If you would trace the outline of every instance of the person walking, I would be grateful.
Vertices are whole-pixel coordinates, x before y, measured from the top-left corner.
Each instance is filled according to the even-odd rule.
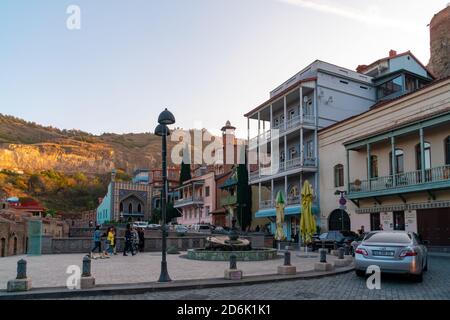
[[[101,249],[101,236],[102,234],[99,226],[96,226],[93,235],[93,240],[94,244],[92,249],[90,253],[90,258],[92,259],[96,259],[94,255],[95,250],[98,249],[98,252],[100,256],[102,252]]]
[[[115,245],[114,236],[113,227],[109,227],[107,233],[107,243],[108,245],[107,250],[107,254],[109,255],[113,255],[114,253],[114,249]]]
[[[113,254],[116,255],[117,255],[117,231],[115,227],[112,227],[113,237]]]
[[[135,252],[139,252],[139,234],[137,228],[132,228],[132,245]]]
[[[139,251],[142,252],[144,251],[145,241],[145,234],[143,229],[141,227],[138,232],[139,240]]]
[[[133,246],[132,247],[133,236],[130,223],[126,225],[125,238],[125,245],[123,255],[128,257],[127,252],[131,252],[134,257],[135,254]]]

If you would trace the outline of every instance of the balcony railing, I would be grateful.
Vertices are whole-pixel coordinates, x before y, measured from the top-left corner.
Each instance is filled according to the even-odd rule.
[[[278,171],[274,174],[280,173],[295,169],[308,167],[306,168],[313,168],[317,165],[316,164],[315,158],[307,157],[304,158],[303,165],[301,164],[300,157],[296,157],[285,162],[283,161],[279,163],[279,167]],[[259,178],[260,176],[260,170],[258,170],[250,172],[249,177],[250,180],[254,180]]]
[[[203,197],[193,196],[189,197],[185,197],[181,199],[175,201],[174,204],[175,207],[179,207],[190,204],[203,204]]]
[[[425,175],[423,180],[421,170],[395,174],[395,182],[392,175],[374,178],[367,180],[350,183],[350,193],[355,194],[365,192],[386,190],[411,186],[420,185],[424,183],[430,183],[450,180],[450,165],[438,167],[425,170]]]
[[[220,205],[221,207],[226,206],[232,205],[236,204],[237,200],[237,196],[235,195],[229,195],[227,196],[222,196],[220,199]]]
[[[286,201],[286,205],[289,206],[297,205],[301,206],[301,197],[300,195],[298,196],[289,196]],[[272,200],[264,200],[259,203],[259,207],[260,209],[264,209],[275,208],[276,203]],[[317,203],[313,201],[313,205],[317,205]]]

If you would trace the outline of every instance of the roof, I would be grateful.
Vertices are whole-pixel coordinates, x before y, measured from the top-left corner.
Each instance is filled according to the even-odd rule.
[[[389,104],[394,103],[406,97],[408,97],[416,94],[426,89],[432,88],[433,86],[446,81],[450,79],[450,75],[448,77],[437,80],[434,81],[426,85],[421,88],[409,93],[407,93],[391,99],[387,99],[379,102],[373,105],[370,109],[366,111],[352,116],[348,118],[344,119],[329,126],[320,129],[319,132],[324,132],[337,126],[343,124],[352,120],[358,117],[367,113],[371,112],[376,109]]]
[[[383,58],[380,59],[368,65],[363,65],[358,67],[358,72],[362,73],[367,70],[380,63],[389,60],[403,56],[408,55],[409,55],[420,65],[431,75],[433,79],[437,78],[429,71],[427,67],[423,65],[421,61],[415,57],[413,53],[409,50],[408,51]]]
[[[244,115],[244,117],[248,117],[254,114],[255,112],[264,107],[268,104],[276,100],[277,100],[296,87],[300,84],[306,82],[314,81],[317,80],[317,77],[312,77],[308,78],[299,80],[284,90],[272,97],[268,100],[256,107],[252,110]]]
[[[222,208],[209,212],[209,214],[226,214],[227,212],[228,211],[224,208]]]

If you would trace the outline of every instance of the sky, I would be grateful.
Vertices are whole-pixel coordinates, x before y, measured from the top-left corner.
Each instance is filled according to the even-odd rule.
[[[247,137],[247,122],[244,114],[268,99],[270,91],[315,60],[319,59],[351,69],[387,56],[390,48],[401,52],[410,50],[426,65],[429,59],[429,30],[427,26],[434,14],[444,8],[448,0],[239,0],[0,0],[0,113],[12,115],[31,121],[64,129],[78,129],[96,134],[105,133],[152,132],[156,126],[159,113],[166,107],[175,115],[177,128],[206,128],[216,135],[227,120],[237,127],[237,135],[242,138]],[[66,24],[75,16],[66,9],[74,4],[80,8],[80,29],[69,29]]]

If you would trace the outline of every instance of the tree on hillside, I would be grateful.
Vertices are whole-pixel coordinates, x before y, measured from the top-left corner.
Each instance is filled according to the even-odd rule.
[[[191,173],[190,164],[186,164],[183,162],[181,163],[180,178],[180,185],[181,185],[186,181],[190,180],[192,177],[191,178]]]

